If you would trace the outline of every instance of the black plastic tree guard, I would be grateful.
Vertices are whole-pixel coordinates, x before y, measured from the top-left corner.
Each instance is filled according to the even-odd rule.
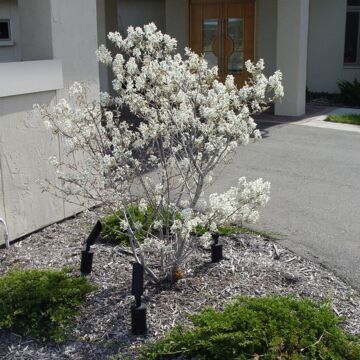
[[[211,254],[212,262],[215,263],[216,263],[223,259],[223,246],[221,242],[219,240],[219,234],[217,233],[213,233],[215,234],[212,234],[213,243],[211,246]]]
[[[144,281],[144,269],[142,265],[138,263],[133,263],[132,284],[132,294],[135,298],[135,303],[131,307],[131,313],[132,333],[135,335],[145,335],[147,332],[146,307],[142,304],[142,300],[141,296],[143,295]]]
[[[93,245],[100,234],[102,229],[102,225],[100,221],[97,221],[97,222],[91,232],[84,245],[83,249],[81,253],[81,263],[80,267],[81,275],[85,276],[90,274],[92,270],[93,258],[94,253],[91,249],[91,245]]]

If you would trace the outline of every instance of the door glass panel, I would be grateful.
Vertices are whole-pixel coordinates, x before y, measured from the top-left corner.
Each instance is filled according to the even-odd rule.
[[[232,51],[228,56],[228,62],[227,66],[229,74],[238,74],[242,72],[244,64],[243,44],[244,36],[244,20],[241,18],[229,18],[227,22],[228,29],[227,30],[228,37],[230,38]]]
[[[210,67],[218,66],[218,55],[217,51],[218,43],[218,19],[203,19],[203,49],[204,57],[208,62]]]

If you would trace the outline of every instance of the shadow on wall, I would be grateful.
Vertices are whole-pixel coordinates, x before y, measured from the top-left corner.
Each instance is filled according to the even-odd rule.
[[[45,92],[26,94],[16,96],[2,97],[0,99],[0,117],[6,116],[6,115],[19,113],[21,117],[27,116],[23,113],[33,112],[33,105],[37,103],[42,104],[49,104],[54,100],[56,95],[56,91],[49,91]]]
[[[166,33],[166,4],[165,0],[135,0],[131,1],[125,0],[118,0],[118,30],[122,35],[126,35],[127,28],[130,26],[142,26],[151,22],[155,23],[159,30]]]

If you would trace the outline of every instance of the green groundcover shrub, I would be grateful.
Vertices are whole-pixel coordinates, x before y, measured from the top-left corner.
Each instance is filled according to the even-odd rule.
[[[127,232],[121,227],[120,222],[123,218],[123,215],[119,212],[118,212],[104,216],[101,221],[103,227],[102,234],[105,239],[113,243],[129,246],[129,240]],[[132,223],[139,222],[143,225],[141,229],[137,230],[136,233],[138,240],[143,240],[148,232],[156,235],[154,230],[150,228],[155,220],[159,220],[160,216],[150,207],[147,208],[145,212],[141,212],[138,206],[134,205],[128,208],[127,212],[127,216],[131,221]],[[218,232],[221,236],[240,233],[252,233],[261,235],[264,233],[257,232],[241,226],[231,225],[227,225],[218,227]],[[194,230],[193,234],[196,236],[202,236],[207,230],[202,226],[197,226]],[[169,222],[171,226],[171,218],[170,213],[164,213],[162,217],[163,223]]]
[[[298,300],[288,297],[272,297],[256,298],[242,297],[225,307],[224,311],[216,311],[209,308],[196,315],[189,316],[195,326],[189,330],[179,325],[171,330],[165,338],[144,347],[141,351],[140,359],[229,359],[257,359],[360,359],[360,344],[359,339],[346,334],[339,326],[340,320],[326,304],[321,305],[308,300]]]
[[[121,212],[120,211],[104,216],[101,221],[103,227],[102,234],[105,239],[111,242],[128,246],[129,244],[129,240],[127,232],[121,226],[120,222],[124,218]],[[148,233],[153,233],[154,231],[151,227],[154,221],[160,219],[160,217],[152,207],[148,207],[145,212],[140,211],[139,207],[136,205],[132,205],[127,209],[126,213],[129,220],[132,225],[137,222],[139,222],[143,225],[141,229],[135,231],[135,235],[139,241],[144,239]],[[164,212],[162,216],[162,220],[165,225],[167,220],[169,223],[171,217],[169,213]]]
[[[347,81],[340,81],[338,82],[338,86],[340,90],[342,101],[346,104],[351,105],[360,106],[360,83],[356,78],[353,82]]]
[[[94,286],[90,285],[85,277],[73,277],[65,270],[60,271],[52,270],[36,270],[29,270],[13,271],[0,278],[0,330],[5,330],[9,329],[22,335],[29,335],[37,337],[43,340],[49,339],[56,341],[61,341],[65,339],[66,331],[72,323],[80,305],[85,301],[86,295],[94,289]]]

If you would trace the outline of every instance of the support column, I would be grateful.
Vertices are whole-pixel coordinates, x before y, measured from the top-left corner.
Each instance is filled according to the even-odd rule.
[[[283,100],[275,105],[275,115],[300,116],[305,113],[306,95],[307,61],[308,32],[309,12],[309,0],[278,0],[277,40],[277,68],[281,70],[284,78],[283,82],[285,94]]]

